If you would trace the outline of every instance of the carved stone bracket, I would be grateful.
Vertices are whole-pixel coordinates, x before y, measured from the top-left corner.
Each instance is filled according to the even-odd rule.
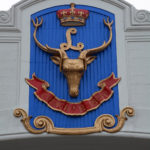
[[[58,128],[54,127],[53,121],[49,118],[45,116],[39,116],[34,119],[34,125],[37,129],[32,128],[30,124],[30,119],[32,118],[28,116],[25,110],[19,108],[14,110],[14,116],[19,117],[23,116],[22,117],[22,120],[21,120],[24,126],[30,133],[36,134],[45,133],[43,132],[58,134],[71,134],[69,135],[78,134],[87,134],[91,133],[100,132],[104,131],[110,133],[114,133],[120,131],[124,124],[127,119],[126,117],[126,113],[129,117],[132,117],[134,114],[134,109],[130,107],[125,107],[121,112],[119,116],[116,116],[118,120],[117,124],[114,128],[115,123],[116,123],[115,119],[112,115],[108,114],[104,114],[98,117],[95,122],[94,127],[80,128]]]
[[[6,24],[10,22],[10,16],[8,12],[4,11],[0,11],[0,24]]]
[[[135,18],[134,18],[137,23],[142,24],[150,24],[150,12],[145,10],[136,10],[135,13]]]

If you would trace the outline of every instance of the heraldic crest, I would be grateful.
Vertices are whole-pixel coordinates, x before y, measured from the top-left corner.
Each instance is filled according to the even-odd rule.
[[[115,41],[115,19],[114,15],[106,11],[100,9],[87,6],[77,5],[75,9],[75,3],[69,5],[55,7],[44,10],[34,14],[31,17],[31,42],[30,65],[30,79],[24,79],[30,88],[29,91],[29,114],[32,118],[27,116],[27,114],[24,110],[19,108],[14,111],[14,115],[17,117],[23,116],[23,123],[26,129],[35,134],[46,132],[60,134],[84,134],[105,131],[110,133],[119,131],[123,126],[126,119],[125,114],[132,117],[134,114],[134,110],[130,107],[125,107],[119,114],[119,105],[118,84],[121,78],[117,78],[117,61]]]

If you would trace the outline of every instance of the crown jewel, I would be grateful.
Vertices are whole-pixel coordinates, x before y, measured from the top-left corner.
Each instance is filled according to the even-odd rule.
[[[62,9],[57,11],[57,15],[60,20],[62,26],[81,26],[85,25],[85,22],[89,15],[89,11],[88,10],[80,9],[76,9],[74,6],[76,5],[73,3],[70,4],[71,8],[69,9]]]

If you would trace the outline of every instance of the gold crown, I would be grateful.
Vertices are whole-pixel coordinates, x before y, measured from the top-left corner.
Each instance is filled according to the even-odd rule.
[[[76,9],[74,6],[76,5],[73,3],[70,4],[71,8],[69,9],[62,9],[57,11],[57,15],[60,20],[62,26],[81,26],[85,25],[85,22],[89,15],[89,11],[88,10],[80,9]]]

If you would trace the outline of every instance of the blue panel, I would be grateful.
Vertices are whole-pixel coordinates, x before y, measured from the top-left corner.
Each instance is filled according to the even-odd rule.
[[[47,81],[50,85],[50,88],[48,90],[52,91],[58,98],[65,99],[71,102],[78,102],[84,99],[88,98],[95,92],[99,90],[97,83],[101,80],[107,78],[113,71],[117,78],[117,65],[116,46],[115,23],[115,16],[108,12],[101,9],[96,8],[87,6],[77,5],[76,8],[85,9],[90,11],[90,14],[85,26],[75,27],[77,30],[77,34],[72,36],[73,46],[80,42],[84,43],[86,49],[92,48],[100,46],[105,39],[107,41],[109,37],[109,31],[107,27],[103,24],[103,18],[107,19],[107,17],[114,21],[113,27],[113,39],[111,45],[104,51],[98,54],[97,55],[97,59],[87,67],[87,70],[81,80],[80,87],[80,95],[76,98],[71,98],[68,93],[68,88],[66,79],[63,74],[59,70],[59,66],[56,66],[50,59],[50,54],[44,52],[36,46],[33,37],[34,28],[31,21],[31,42],[30,65],[30,78],[32,78],[32,74],[35,72],[37,77]],[[97,109],[90,112],[83,116],[75,117],[68,116],[56,111],[54,111],[45,104],[37,99],[33,94],[34,90],[33,88],[30,88],[29,93],[29,115],[33,116],[33,120],[36,116],[43,115],[48,116],[53,120],[55,127],[71,128],[86,127],[90,127],[94,125],[96,118],[102,114],[110,114],[114,115],[119,114],[119,107],[118,88],[117,86],[113,88],[114,94],[110,100],[104,103]],[[57,10],[62,9],[70,8],[69,4],[64,6],[58,6],[43,10],[32,15],[31,18],[41,17],[42,15],[44,21],[42,26],[38,29],[37,34],[38,39],[43,45],[47,44],[52,47],[59,48],[60,44],[66,42],[66,30],[71,27],[65,27],[61,26],[59,21],[56,15]],[[70,58],[78,58],[79,53],[75,51],[70,50],[66,52]]]

